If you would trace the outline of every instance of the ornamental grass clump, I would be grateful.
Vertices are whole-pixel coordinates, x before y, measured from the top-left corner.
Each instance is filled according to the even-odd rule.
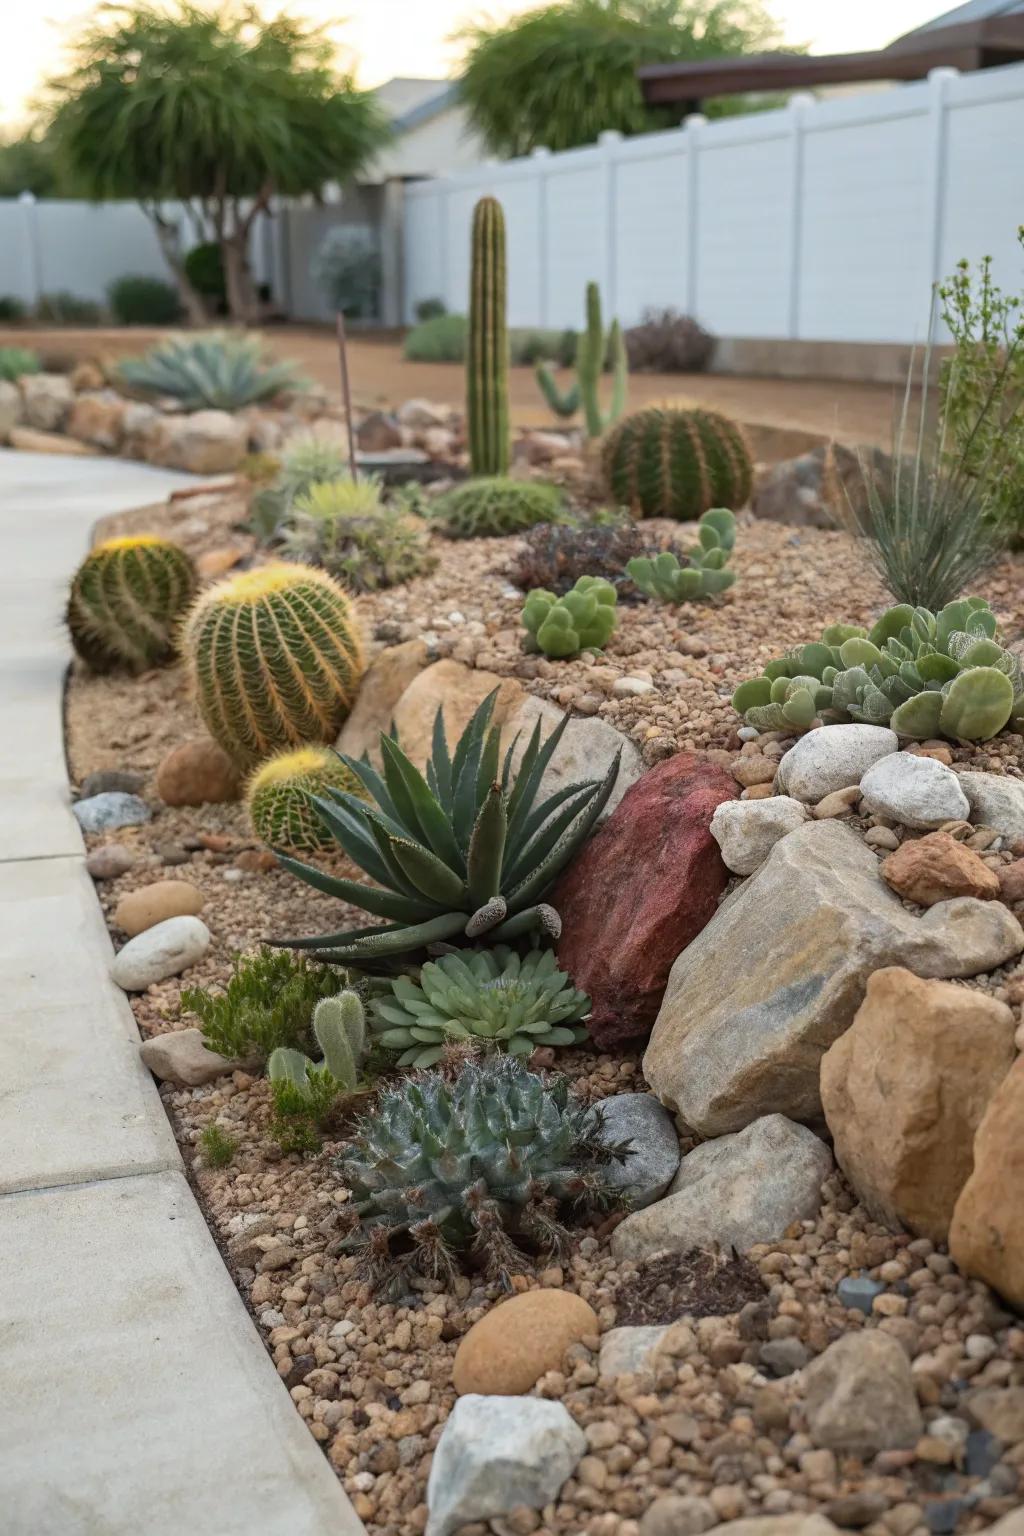
[[[673,551],[664,551],[653,558],[640,556],[630,560],[626,570],[640,591],[658,600],[673,603],[699,599],[728,589],[735,581],[735,573],[725,568],[735,543],[736,520],[730,509],[710,509],[699,519],[699,545],[684,556],[688,563],[683,566]]]
[[[483,939],[498,944],[539,932],[557,938],[561,925],[556,911],[542,900],[554,880],[589,835],[610,795],[619,769],[618,754],[602,780],[569,785],[539,800],[542,779],[568,724],[567,716],[542,744],[539,720],[514,772],[515,741],[500,758],[500,728],[491,724],[497,689],[478,708],[451,753],[440,708],[434,722],[431,754],[424,778],[391,736],[380,736],[381,773],[364,760],[341,758],[361,781],[371,803],[338,789],[314,800],[319,814],[341,849],[375,884],[337,877],[288,856],[279,856],[282,865],[314,888],[386,920],[384,924],[277,942],[318,953],[323,960],[371,962],[409,954],[435,943]]]
[[[480,1063],[467,1062],[453,1081],[440,1071],[422,1073],[385,1090],[340,1155],[336,1170],[353,1197],[345,1209],[353,1228],[341,1248],[359,1255],[359,1272],[375,1287],[398,1291],[413,1275],[452,1281],[462,1261],[481,1262],[487,1275],[508,1285],[512,1274],[527,1267],[526,1251],[564,1258],[570,1243],[564,1219],[612,1209],[620,1199],[601,1171],[612,1160],[622,1162],[631,1154],[631,1143],[610,1144],[603,1139],[603,1111],[571,1099],[567,1079],[544,1080],[513,1057],[499,1056]]]
[[[170,662],[175,657],[177,631],[198,586],[197,570],[187,553],[176,545],[151,535],[108,539],[90,552],[72,578],[65,618],[74,650],[93,671],[104,673],[119,669],[138,672]]]
[[[525,642],[527,651],[542,652],[550,658],[571,659],[585,650],[600,651],[616,628],[616,588],[601,577],[581,576],[570,591],[560,598],[541,588],[528,593],[521,614],[522,622],[527,632]]]
[[[236,957],[228,983],[222,992],[214,993],[205,988],[184,988],[181,999],[183,1010],[197,1015],[207,1047],[230,1059],[257,1056],[266,1060],[278,1046],[307,1051],[313,1048],[312,1023],[315,1006],[323,998],[335,995],[346,978],[330,967],[284,952],[264,948],[254,953]]]
[[[313,798],[335,788],[361,794],[361,782],[332,749],[325,747],[306,747],[274,755],[254,771],[248,783],[245,798],[253,830],[260,840],[272,847],[301,852],[320,852],[332,846],[332,840],[316,811]]]
[[[502,944],[490,950],[445,955],[423,966],[417,982],[404,975],[391,980],[391,994],[374,1002],[372,1025],[377,1043],[389,1051],[399,1051],[398,1066],[431,1067],[441,1060],[452,1041],[477,1046],[482,1051],[504,1050],[513,1055],[528,1056],[537,1046],[563,1046],[581,1043],[588,1035],[581,1021],[590,1010],[590,998],[573,987],[570,976],[558,970],[552,950],[531,950],[522,958],[513,950]]]

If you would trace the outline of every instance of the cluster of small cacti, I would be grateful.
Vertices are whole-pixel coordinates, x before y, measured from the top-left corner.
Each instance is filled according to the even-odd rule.
[[[631,1144],[605,1142],[601,1107],[587,1107],[570,1097],[568,1080],[545,1081],[512,1056],[500,1056],[466,1065],[452,1082],[439,1070],[408,1078],[383,1092],[338,1159],[337,1170],[353,1197],[345,1209],[354,1227],[341,1246],[359,1255],[361,1272],[374,1287],[399,1285],[410,1272],[451,1282],[462,1254],[483,1260],[488,1275],[509,1284],[511,1274],[527,1266],[523,1248],[564,1257],[569,1237],[560,1216],[609,1209],[619,1202],[602,1169],[633,1154]]]
[[[566,659],[578,656],[582,650],[602,650],[616,628],[616,587],[601,577],[581,576],[570,591],[561,597],[543,589],[535,589],[528,593],[521,616],[526,632],[527,650],[540,651],[550,658]]]
[[[374,591],[402,583],[433,568],[437,561],[431,550],[428,528],[423,519],[411,510],[412,498],[396,493],[390,503],[384,501],[380,479],[366,475],[357,482],[346,476],[313,484],[293,498],[290,510],[281,527],[281,550],[285,556],[323,569],[356,592]]]
[[[381,774],[364,759],[342,758],[364,785],[373,805],[342,791],[316,801],[322,818],[347,856],[377,884],[371,885],[329,875],[285,855],[280,862],[312,887],[386,920],[383,925],[279,943],[315,951],[328,962],[377,961],[415,952],[432,944],[485,937],[499,943],[540,932],[556,938],[561,929],[558,915],[542,898],[594,826],[611,793],[619,769],[618,755],[601,781],[585,781],[538,800],[542,779],[568,722],[567,716],[542,745],[539,720],[514,774],[510,749],[501,760],[499,728],[491,724],[497,689],[479,707],[450,753],[440,709],[435,720],[431,755],[424,778],[391,736],[380,736]]]
[[[432,509],[432,516],[446,535],[451,538],[489,537],[511,535],[541,524],[558,522],[563,516],[564,499],[560,490],[551,484],[534,481],[523,481],[500,475],[467,481],[438,498]]]
[[[186,988],[181,995],[182,1009],[196,1014],[208,1048],[230,1059],[256,1056],[266,1060],[278,1046],[308,1051],[314,1044],[309,1030],[314,1009],[321,999],[335,995],[346,978],[335,969],[283,951],[265,949],[237,957],[224,991],[213,993],[204,988]]]
[[[982,598],[967,598],[948,604],[937,613],[903,604],[887,610],[869,632],[856,626],[834,625],[824,631],[820,642],[805,645],[767,664],[762,675],[741,684],[733,696],[733,707],[756,729],[805,730],[817,721],[856,721],[890,726],[900,737],[925,740],[941,734],[955,740],[987,740],[1024,713],[1024,673],[1019,659],[996,642],[996,618]]]
[[[270,1056],[267,1070],[275,1109],[271,1131],[285,1152],[316,1151],[319,1146],[321,1133],[330,1121],[341,1099],[360,1090],[368,1045],[364,1005],[356,992],[349,990],[320,1001],[314,1010],[312,1028],[314,1037],[322,1053],[322,1061],[316,1062],[299,1050],[279,1046]]]
[[[248,782],[246,800],[253,832],[265,843],[274,848],[284,848],[300,852],[318,852],[330,847],[333,840],[316,811],[315,796],[329,797],[333,790],[362,793],[361,782],[332,749],[325,747],[305,747],[274,755],[256,769]]]
[[[536,376],[545,399],[554,413],[564,417],[573,416],[582,404],[587,437],[597,438],[621,418],[626,408],[628,381],[628,359],[624,340],[618,320],[614,320],[607,338],[604,331],[598,283],[590,282],[586,289],[586,327],[577,339],[576,382],[565,392],[560,390],[550,366],[543,362],[536,364]],[[606,357],[610,360],[612,375],[612,390],[608,411],[603,411],[600,401],[600,384]]]
[[[529,1056],[536,1047],[578,1044],[587,1037],[586,1027],[579,1023],[591,1009],[588,996],[574,988],[570,977],[557,969],[553,951],[533,949],[521,958],[515,951],[500,945],[490,950],[446,955],[421,967],[418,982],[404,976],[391,980],[392,995],[374,1001],[372,1025],[377,1042],[388,1051],[399,1051],[398,1066],[430,1067],[442,1059],[450,1041],[471,1043],[483,1050],[503,1049],[514,1055]]]
[[[711,508],[739,509],[746,503],[752,487],[753,465],[741,428],[724,416],[708,411],[651,407],[624,418],[606,439],[601,458],[607,490],[613,501],[628,507],[634,516],[695,520]]]
[[[334,740],[355,699],[364,666],[356,618],[343,589],[325,572],[281,562],[258,568],[215,585],[199,597],[186,622],[183,646],[199,708],[209,733],[240,766],[250,768],[280,749]]]
[[[310,435],[292,440],[283,452],[271,484],[263,486],[254,497],[251,512],[251,527],[263,542],[270,542],[278,536],[286,523],[295,500],[316,484],[333,482],[346,475],[347,460],[339,439]]]
[[[733,512],[724,508],[716,508],[704,513],[700,520],[698,546],[687,553],[687,565],[682,565],[673,551],[665,551],[654,557],[637,557],[630,560],[626,568],[635,585],[647,595],[666,602],[675,603],[697,599],[726,590],[735,582],[735,573],[726,567],[735,543],[736,521]]]
[[[75,652],[97,673],[122,668],[137,672],[173,660],[179,626],[199,584],[196,569],[188,555],[177,545],[153,536],[115,538],[101,543],[85,558],[72,579],[65,618]]]
[[[500,203],[492,197],[481,198],[474,209],[471,243],[471,281],[467,354],[467,433],[471,468],[474,475],[496,476],[505,474],[509,465],[508,345],[506,311],[506,245],[504,216]]]

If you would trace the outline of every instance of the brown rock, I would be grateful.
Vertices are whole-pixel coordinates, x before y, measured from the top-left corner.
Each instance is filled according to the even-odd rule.
[[[593,1010],[589,1025],[593,1038],[603,1046],[628,1038],[646,1036],[657,1013],[674,960],[709,922],[728,877],[718,846],[708,830],[716,806],[736,796],[734,782],[726,770],[688,753],[664,760],[631,787],[611,817],[582,850],[558,882],[550,899],[564,922],[558,954],[560,964],[592,998]]]
[[[72,389],[77,393],[93,392],[103,389],[106,383],[104,371],[98,363],[86,360],[80,363],[73,369],[69,377]]]
[[[402,434],[397,421],[388,413],[376,411],[365,417],[356,430],[356,440],[358,448],[365,452],[376,452],[385,451],[402,446]]]
[[[1024,1441],[1024,1385],[1004,1388],[983,1388],[970,1394],[966,1403],[968,1413],[979,1426],[1010,1446]]]
[[[173,806],[224,802],[238,799],[241,787],[240,774],[223,749],[211,740],[198,739],[186,742],[171,750],[158,767],[155,780],[156,791],[165,804]]]
[[[278,868],[278,862],[276,856],[268,850],[246,849],[239,853],[234,861],[236,867],[250,873],[268,873]]]
[[[776,760],[757,755],[740,756],[734,759],[731,765],[732,776],[745,788],[763,784],[772,784],[776,776],[778,765]]]
[[[886,881],[900,896],[924,906],[965,896],[986,900],[1000,895],[1000,878],[978,855],[946,832],[934,832],[920,838],[905,841],[897,851],[883,861],[881,871]]]
[[[494,1395],[518,1395],[529,1391],[546,1372],[561,1368],[567,1348],[586,1336],[600,1334],[600,1322],[590,1305],[575,1293],[559,1289],[542,1289],[525,1292],[496,1306],[471,1327],[458,1346],[453,1364],[453,1384],[458,1394],[475,1393]]]
[[[117,878],[128,871],[135,864],[135,853],[125,845],[117,843],[106,843],[92,849],[86,857],[86,870],[95,881]]]
[[[1002,866],[998,871],[999,893],[1001,899],[1009,905],[1013,905],[1024,902],[1024,859],[1018,859],[1008,865]]]
[[[232,546],[219,546],[200,555],[196,563],[199,575],[207,579],[214,579],[225,574],[236,566],[243,557],[244,551],[240,548]]]
[[[116,452],[121,441],[126,402],[112,390],[101,390],[97,392],[84,392],[77,395],[73,403],[64,429],[68,436],[110,452]]]
[[[388,730],[398,701],[412,682],[428,666],[428,649],[421,638],[383,649],[373,660],[365,674],[354,706],[342,728],[336,744],[337,751],[357,758],[367,751],[374,757],[379,757],[378,745],[380,734]]]
[[[140,1054],[145,1065],[158,1079],[178,1086],[199,1087],[235,1070],[258,1065],[256,1061],[230,1060],[208,1049],[199,1028],[187,1028],[168,1032],[145,1041],[140,1048]]]
[[[973,1171],[962,1191],[954,1212],[949,1239],[951,1257],[967,1273],[983,1280],[1018,1308],[1024,1307],[1024,1137],[1020,1134],[1024,1118],[1024,1056],[1015,1063],[992,1098],[975,1138]]]
[[[9,447],[23,451],[56,454],[66,456],[100,456],[100,450],[76,439],[53,433],[20,426],[15,426],[10,429],[7,439]]]
[[[522,686],[512,678],[503,679],[490,672],[471,668],[452,659],[445,659],[435,663],[419,673],[403,692],[393,711],[393,717],[403,749],[415,765],[422,769],[430,754],[433,726],[438,707],[442,707],[448,741],[452,748],[480,703],[495,689],[499,689],[492,719],[495,724],[502,725],[519,707],[525,696]],[[361,693],[367,693],[367,678],[364,678]]]
[[[205,905],[203,894],[189,881],[171,879],[155,882],[128,893],[120,899],[114,913],[114,924],[131,938],[168,918],[199,914]]]
[[[922,1434],[923,1424],[907,1354],[894,1338],[875,1329],[843,1335],[807,1367],[805,1374],[805,1407],[810,1434],[817,1445],[866,1459],[882,1451],[914,1446]]]
[[[922,980],[899,966],[875,971],[868,981],[866,995],[850,1027],[822,1059],[821,1092],[827,1122],[834,1139],[836,1157],[862,1202],[877,1219],[944,1243],[956,1202],[972,1170],[974,1137],[986,1107],[1014,1060],[1014,1017],[1009,1007],[986,994],[937,980]]]

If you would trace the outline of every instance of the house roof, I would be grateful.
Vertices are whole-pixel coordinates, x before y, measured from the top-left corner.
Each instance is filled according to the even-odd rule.
[[[458,88],[453,82],[443,79],[395,77],[376,89],[375,94],[389,116],[392,128],[396,135],[401,135],[429,121],[454,105],[458,97]]]

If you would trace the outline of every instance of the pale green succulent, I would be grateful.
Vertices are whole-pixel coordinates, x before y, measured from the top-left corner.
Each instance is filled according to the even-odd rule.
[[[572,589],[561,598],[543,588],[528,592],[520,617],[527,632],[526,647],[532,651],[541,651],[551,658],[570,659],[584,650],[601,650],[616,628],[616,588],[603,578],[585,575],[579,578]]]
[[[570,976],[558,970],[551,950],[532,950],[523,958],[507,946],[500,945],[491,950],[446,955],[422,967],[418,983],[402,975],[391,982],[393,996],[374,1002],[372,1025],[377,1043],[389,1050],[402,1051],[397,1064],[428,1068],[440,1060],[449,1041],[474,1042],[487,1049],[503,1049],[514,1055],[528,1055],[538,1046],[574,1045],[587,1038],[586,1028],[579,1022],[590,1010],[590,998],[573,987]]]
[[[674,552],[664,551],[654,557],[636,556],[628,562],[626,569],[636,586],[647,595],[663,601],[675,603],[698,599],[727,589],[735,582],[735,573],[725,568],[735,543],[736,520],[733,512],[724,508],[710,509],[701,518],[698,530],[699,546],[687,552],[687,564],[682,566]]]

